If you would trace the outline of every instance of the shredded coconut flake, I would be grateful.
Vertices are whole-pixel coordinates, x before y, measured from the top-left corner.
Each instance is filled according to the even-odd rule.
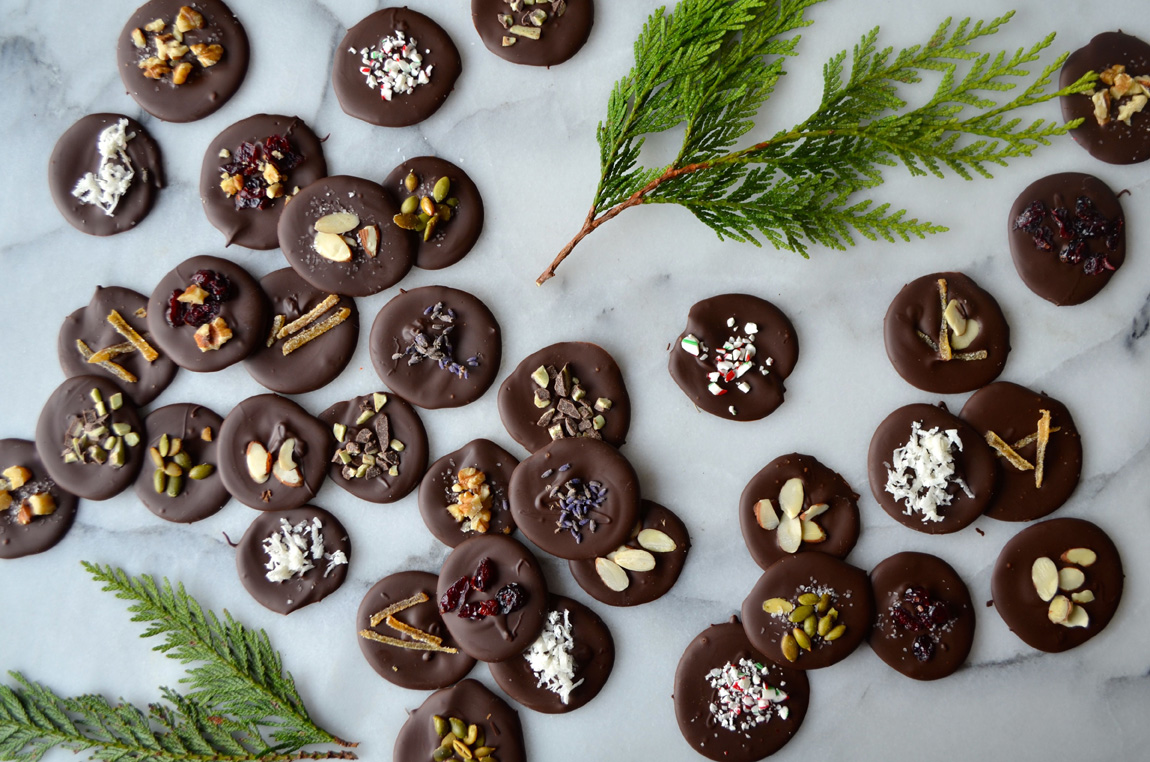
[[[776,712],[784,721],[790,713],[787,707],[778,705],[789,698],[788,694],[768,684],[768,667],[742,657],[736,665],[729,661],[721,668],[712,669],[705,678],[715,693],[708,709],[718,724],[727,730],[745,732],[769,721]]]
[[[97,206],[109,217],[113,216],[120,199],[128,192],[135,175],[132,163],[126,152],[127,143],[137,135],[127,132],[128,120],[122,119],[102,130],[98,138],[97,147],[101,162],[96,173],[86,173],[77,183],[71,194],[84,204]]]
[[[270,582],[284,582],[295,576],[302,576],[315,567],[314,563],[325,559],[328,563],[324,573],[325,578],[336,566],[349,563],[346,554],[339,550],[325,554],[324,540],[321,530],[323,525],[317,517],[310,522],[303,521],[293,527],[286,519],[280,518],[280,530],[263,541],[263,548],[269,559],[265,566],[269,570],[265,576]]]
[[[524,657],[537,677],[539,687],[544,687],[558,695],[564,705],[568,704],[571,691],[583,683],[582,679],[574,682],[575,662],[572,654],[574,643],[568,610],[563,610],[562,614],[557,610],[551,610],[548,615],[547,621],[541,634],[524,653]]]
[[[923,522],[944,520],[937,509],[951,505],[954,496],[947,490],[951,484],[957,484],[968,497],[975,497],[963,479],[955,475],[954,451],[962,452],[963,446],[956,429],[941,431],[937,426],[924,433],[917,421],[912,423],[910,436],[906,444],[893,452],[892,461],[888,466],[885,490],[906,506],[905,514],[921,513]]]

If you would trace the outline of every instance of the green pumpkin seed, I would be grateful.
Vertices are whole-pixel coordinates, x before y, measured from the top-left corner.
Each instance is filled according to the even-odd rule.
[[[793,662],[797,660],[799,655],[799,647],[794,637],[789,633],[784,635],[781,641],[781,650],[783,655],[789,662]]]
[[[443,176],[434,185],[432,194],[436,202],[442,202],[447,198],[451,185],[449,177]]]
[[[812,647],[811,641],[803,629],[797,627],[792,630],[792,634],[798,646],[805,650],[810,651]]]
[[[485,737],[484,732],[482,728],[477,728],[477,736],[475,741],[471,746],[480,747],[485,747]],[[495,747],[489,747],[493,753]]]
[[[418,179],[414,172],[409,172],[404,181],[405,188],[410,192],[414,192],[414,191],[418,185]]]
[[[154,471],[153,483],[154,489],[157,494],[163,494],[166,488],[166,480],[167,478],[163,470],[158,468]]]
[[[491,756],[495,750],[494,747],[481,746],[474,751],[476,758],[481,759],[487,758]]]
[[[474,757],[472,752],[468,746],[461,739],[456,739],[453,744],[453,748],[456,755],[463,760],[472,760]]]
[[[448,206],[454,209],[458,206],[459,202],[457,198],[453,197],[447,199],[444,203]]]
[[[819,599],[816,609],[817,613],[822,614],[826,613],[831,603],[831,598],[829,593],[824,593]]]
[[[423,233],[423,239],[425,242],[430,240],[433,236],[436,228],[437,227],[438,217],[430,217],[426,223]]]
[[[413,195],[408,197],[402,202],[401,211],[404,214],[413,214],[419,207],[419,198]]]
[[[816,633],[816,627],[817,623],[816,616],[813,614],[803,621],[803,630],[808,637],[814,637]]]
[[[809,592],[799,596],[798,599],[799,604],[807,606],[812,606],[819,602],[820,599],[818,594]]]
[[[792,623],[801,623],[814,612],[813,606],[807,605],[796,607],[790,614],[789,618]]]
[[[845,624],[840,624],[828,632],[824,639],[828,641],[834,641],[841,637],[845,632]]]
[[[424,196],[420,201],[419,208],[429,217],[434,216],[436,212],[435,204],[430,197]]]
[[[168,496],[173,498],[178,497],[182,489],[183,478],[180,476],[173,476],[168,479],[166,493]]]
[[[436,736],[442,738],[450,729],[450,724],[442,717],[437,715],[432,718],[434,730],[435,730]]]
[[[432,754],[432,760],[435,762],[445,762],[454,756],[454,750],[449,747],[442,747],[435,750]]]
[[[468,725],[468,731],[464,741],[469,746],[474,745],[476,741],[478,732],[478,726],[474,724]]]
[[[456,739],[449,727],[448,731],[441,740],[440,748],[449,750],[453,752],[453,744]]]
[[[173,456],[173,461],[182,468],[186,470],[191,468],[193,465],[191,458],[187,451],[182,451]]]
[[[214,472],[214,465],[207,463],[202,463],[191,468],[187,475],[194,480],[200,480],[208,478]]]
[[[436,207],[436,215],[442,223],[450,220],[452,215],[451,207],[444,204],[438,204]]]
[[[164,468],[165,464],[162,456],[156,447],[151,447],[149,450],[149,454],[155,466],[160,469]]]
[[[170,444],[168,435],[165,433],[160,438],[158,446],[158,451],[161,457],[166,457],[169,453]]]
[[[452,717],[449,720],[451,726],[452,734],[458,739],[463,739],[466,735],[466,724],[459,718]]]
[[[830,630],[835,620],[829,615],[828,616],[824,616],[819,619],[817,627],[817,634],[821,637],[825,638],[827,634]]]
[[[393,218],[393,223],[398,227],[405,230],[418,230],[419,218],[413,213],[396,214]]]
[[[165,466],[164,470],[167,475],[171,477],[178,477],[183,475],[183,469],[175,463],[170,463]]]

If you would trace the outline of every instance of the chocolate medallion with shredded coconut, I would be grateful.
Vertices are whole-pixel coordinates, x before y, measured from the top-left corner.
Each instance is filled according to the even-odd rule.
[[[955,452],[962,453],[963,445],[956,429],[939,430],[938,426],[924,432],[917,421],[912,423],[910,436],[903,446],[895,449],[887,466],[887,479],[885,490],[904,505],[906,515],[921,514],[922,522],[941,522],[945,517],[938,510],[951,505],[953,498],[950,486],[957,485],[969,499],[975,496],[966,483],[955,471]]]
[[[544,687],[559,696],[564,706],[569,703],[571,692],[585,681],[574,679],[577,667],[573,654],[574,642],[569,610],[553,610],[549,613],[542,632],[537,639],[524,653],[524,657],[538,680],[537,687]]]
[[[342,550],[326,553],[322,532],[323,524],[317,516],[310,521],[304,520],[295,525],[281,518],[279,531],[263,540],[262,547],[268,559],[265,566],[268,570],[265,576],[269,582],[282,582],[304,575],[322,561],[328,562],[323,574],[326,578],[337,566],[349,563],[346,555]]]

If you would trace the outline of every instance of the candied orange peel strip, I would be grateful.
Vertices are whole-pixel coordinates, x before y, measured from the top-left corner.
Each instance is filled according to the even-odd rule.
[[[947,303],[947,283],[945,279],[939,278],[937,282],[939,287],[941,313],[940,316],[940,330],[938,343],[941,359],[945,361],[951,360],[953,355],[949,340],[947,324],[945,314]]]
[[[1009,445],[1004,441],[993,431],[988,431],[985,437],[987,444],[997,451],[999,455],[1003,456],[1014,466],[1021,471],[1033,470],[1036,467],[1020,455]]]
[[[1019,450],[1037,441],[1038,437],[1038,431],[1029,435],[1015,442],[1012,446],[1015,450]],[[1054,426],[1049,428],[1049,433],[1052,434],[1061,431],[1061,427]]]
[[[387,625],[393,629],[407,635],[415,640],[437,646],[442,645],[442,638],[430,634],[418,629],[399,620],[393,615],[389,615],[386,619]]]
[[[418,641],[406,641],[379,634],[371,630],[363,629],[358,634],[363,638],[384,644],[416,651],[429,651],[453,654],[458,653],[457,649],[451,647],[439,646],[424,642]]]
[[[110,325],[138,350],[147,362],[151,363],[159,357],[159,353],[134,329],[126,321],[114,308],[106,318]]]
[[[128,371],[123,367],[113,362],[107,361],[96,363],[102,368],[126,383],[136,383],[138,380],[136,376]],[[76,339],[75,344],[79,353],[87,361],[95,354],[82,339]]]
[[[345,307],[340,310],[320,323],[313,325],[287,341],[283,347],[283,355],[286,356],[344,322],[351,315],[351,310]]]
[[[268,337],[266,341],[266,347],[270,348],[273,346],[278,337],[279,332],[283,329],[287,318],[281,314],[274,315],[274,317],[272,326]]]
[[[300,317],[284,326],[276,334],[276,339],[283,339],[305,328],[315,321],[323,314],[338,304],[341,299],[338,295],[330,294],[315,307]]]
[[[397,602],[371,616],[369,622],[372,627],[377,626],[389,617],[397,613],[429,600],[428,596],[422,591],[410,597]]]
[[[109,346],[97,351],[88,358],[87,362],[91,364],[97,364],[114,359],[117,357],[137,351],[135,346],[129,342],[125,341],[120,343]]]
[[[434,651],[448,653],[458,653],[456,648],[442,646],[442,639],[399,621],[394,615],[402,611],[429,600],[428,596],[422,591],[410,597],[397,602],[372,615],[368,621],[373,628],[384,621],[393,629],[411,637],[413,641],[408,641],[381,635],[370,630],[362,630],[359,634],[365,638],[386,644],[414,650]]]
[[[1041,488],[1044,474],[1044,462],[1046,449],[1048,444],[1051,431],[1050,425],[1051,419],[1050,410],[1040,409],[1041,416],[1038,423],[1037,432],[1037,445],[1035,479],[1035,488]]]

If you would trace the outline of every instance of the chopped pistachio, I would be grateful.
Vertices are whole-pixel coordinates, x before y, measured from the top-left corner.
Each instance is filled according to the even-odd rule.
[[[531,374],[532,380],[539,386],[545,388],[549,385],[550,378],[545,366],[541,366]]]
[[[130,431],[124,435],[124,440],[127,445],[131,447],[139,446],[140,438],[139,434],[133,431]]]
[[[130,424],[124,423],[113,423],[112,430],[117,436],[126,436],[131,430]]]
[[[333,425],[333,433],[338,443],[342,444],[345,441],[347,426],[341,423],[337,423]]]
[[[376,413],[372,410],[363,410],[359,415],[356,420],[356,425],[361,425],[365,423],[371,419]]]
[[[380,393],[373,393],[373,401],[374,409],[378,412],[387,404],[387,395]]]
[[[109,405],[112,411],[118,410],[122,407],[123,399],[122,393],[118,392],[109,397]]]
[[[392,439],[389,443],[389,447],[393,450],[397,452],[404,452],[405,446],[400,440],[396,439]]]
[[[610,410],[612,406],[612,402],[609,398],[599,397],[594,404],[594,409],[600,412],[605,412]]]
[[[601,415],[596,415],[592,421],[593,426],[595,430],[601,430],[605,425],[605,418]]]

